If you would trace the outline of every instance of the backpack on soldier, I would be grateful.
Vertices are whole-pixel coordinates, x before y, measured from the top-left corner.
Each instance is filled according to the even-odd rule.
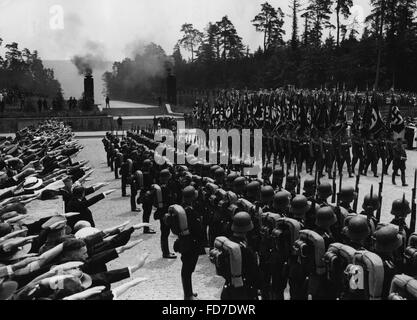
[[[349,246],[339,243],[332,243],[329,247],[323,258],[324,260],[326,271],[326,279],[331,283],[334,290],[334,299],[339,298],[344,289],[344,272],[349,264],[352,264],[354,255],[356,251],[355,249]]]
[[[325,252],[325,246],[324,239],[317,233],[311,230],[306,229],[300,231],[300,235],[299,239],[294,242],[294,247],[295,253],[298,258],[298,263],[302,265],[306,272],[306,273],[311,274],[321,275],[325,274],[325,267],[323,259]]]
[[[234,242],[225,237],[217,237],[214,243],[214,248],[210,252],[210,261],[216,266],[216,273],[226,279],[226,284],[222,293],[222,300],[247,300],[253,298],[248,287],[245,286],[243,275],[242,254],[242,249],[241,245]]]
[[[231,285],[235,287],[243,287],[242,270],[242,261],[241,250],[240,245],[232,241],[225,237],[216,237],[214,244],[214,248],[210,252],[210,260],[215,266],[217,275],[221,276],[227,280],[231,280]]]
[[[409,275],[410,276],[416,276],[417,274],[417,233],[412,233],[414,234],[411,234],[408,241],[408,245],[405,250],[404,252],[405,264],[405,273]]]
[[[392,281],[390,290],[390,294],[388,298],[390,300],[417,300],[417,280],[404,274],[394,276]]]
[[[151,192],[153,195],[153,207],[154,205],[157,209],[154,214],[154,219],[157,220],[163,218],[166,212],[162,212],[162,210],[164,206],[162,192],[160,185],[154,184],[151,188]]]
[[[260,238],[261,243],[260,248],[260,253],[267,255],[276,248],[274,240],[273,233],[272,233],[281,217],[279,214],[269,212],[261,213]]]
[[[172,233],[178,236],[185,236],[190,234],[189,232],[187,219],[186,214],[186,213],[183,207],[179,205],[173,205],[168,208],[168,213],[165,214],[164,218],[164,222],[170,229]]]
[[[134,176],[137,186],[137,187],[140,191],[143,187],[144,185],[144,180],[142,171],[139,170],[135,172]]]
[[[363,251],[357,251],[354,255],[353,262],[347,266],[345,271],[346,279],[345,277],[347,291],[343,293],[343,298],[349,300],[380,300],[382,296],[383,283],[384,279],[384,265],[382,259],[376,254],[365,250]]]

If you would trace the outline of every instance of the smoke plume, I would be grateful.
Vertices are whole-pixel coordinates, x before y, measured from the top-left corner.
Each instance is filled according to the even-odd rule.
[[[105,50],[104,46],[96,42],[88,41],[85,46],[86,53],[82,54],[76,55],[71,59],[72,63],[76,66],[78,71],[80,75],[91,75],[95,69],[104,69],[106,65],[104,54]]]

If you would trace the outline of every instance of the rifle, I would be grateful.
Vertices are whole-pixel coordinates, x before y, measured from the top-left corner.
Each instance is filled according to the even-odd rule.
[[[343,175],[341,172],[339,175],[339,191],[337,195],[336,204],[338,207],[340,200],[340,195],[342,187]]]
[[[332,203],[334,203],[336,202],[336,195],[337,191],[336,186],[337,188],[336,181],[336,171],[337,161],[334,161],[334,167],[332,180],[333,180],[332,184],[333,188],[332,201],[331,199]]]
[[[315,173],[315,182],[314,186],[315,186],[314,194],[314,198],[317,198],[317,193],[318,185],[320,184],[318,165],[316,161],[315,170],[316,168]]]
[[[417,210],[416,201],[417,182],[417,169],[415,169],[414,184],[412,191],[412,209],[410,223],[410,233],[414,233],[416,228],[416,208]]]
[[[297,177],[298,179],[297,170],[297,162],[295,162],[294,167],[294,177]],[[299,194],[300,192],[300,183],[299,178],[297,184],[296,189],[296,193]]]
[[[380,221],[381,216],[382,202],[382,195],[384,180],[384,165],[382,169],[381,179],[379,183],[379,187],[378,196],[380,205],[379,208],[376,213],[376,218],[379,223]]]
[[[356,177],[355,190],[356,196],[353,205],[353,211],[356,212],[357,212],[358,203],[359,197],[359,189],[360,177],[360,173],[358,173]]]

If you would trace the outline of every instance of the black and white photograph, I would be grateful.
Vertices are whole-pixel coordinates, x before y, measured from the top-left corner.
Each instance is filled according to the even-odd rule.
[[[135,300],[160,303],[150,309],[152,317],[209,319],[213,316],[256,318],[267,304],[274,309],[291,301],[336,300],[417,300],[417,0],[0,0],[0,300],[51,301]]]

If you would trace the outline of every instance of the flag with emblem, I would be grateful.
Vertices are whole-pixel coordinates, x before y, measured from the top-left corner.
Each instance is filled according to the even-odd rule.
[[[371,103],[368,102],[366,106],[364,118],[365,124],[364,128],[370,133],[374,134],[375,136],[379,134],[385,130],[385,125],[383,121],[378,106],[377,97],[375,94],[372,98],[372,99]]]
[[[393,101],[393,105],[391,106],[390,117],[390,122],[389,124],[393,132],[393,137],[395,140],[399,138],[400,138],[404,139],[405,131],[405,123],[403,118],[398,107],[395,102],[396,101]]]
[[[272,123],[276,124],[280,122],[281,120],[281,105],[280,105],[277,97],[276,96],[273,100],[273,104],[271,112],[271,117]]]

